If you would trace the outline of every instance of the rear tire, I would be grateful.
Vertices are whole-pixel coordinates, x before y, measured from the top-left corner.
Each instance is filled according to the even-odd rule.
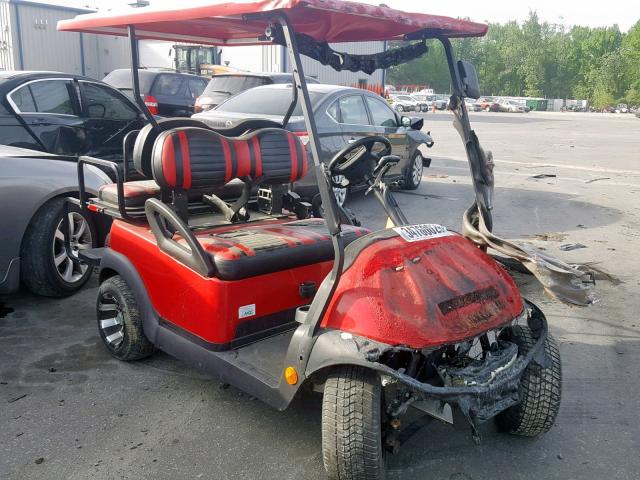
[[[329,478],[333,480],[383,480],[386,475],[382,441],[382,413],[383,389],[378,374],[366,368],[354,366],[346,366],[338,369],[328,376],[324,389],[322,415],[322,444],[323,462]]]
[[[143,327],[143,320],[140,315],[139,309],[133,292],[122,277],[117,275],[107,279],[100,285],[96,307],[99,333],[106,347],[114,357],[124,361],[138,360],[148,357],[156,351],[155,347],[144,334]]]
[[[93,272],[88,266],[75,263],[66,254],[62,226],[65,199],[57,198],[48,202],[39,209],[32,219],[22,241],[21,252],[21,279],[24,285],[32,292],[39,295],[51,297],[62,297],[71,295],[81,288],[88,280]],[[69,221],[72,249],[78,250],[95,247],[97,243],[97,234],[92,218],[75,206],[69,206]]]
[[[519,389],[520,403],[500,413],[496,418],[497,427],[502,431],[516,435],[532,437],[545,433],[550,430],[554,423],[558,413],[561,401],[561,391],[562,377],[560,353],[555,339],[549,333],[544,344],[545,352],[551,362],[550,367],[544,368],[532,361],[525,370],[521,378]],[[521,355],[525,355],[534,346],[536,339],[528,326],[514,326],[506,332],[505,337],[518,345]]]
[[[396,105],[396,110],[401,113],[405,111],[404,107],[402,105],[398,105],[397,107]]]

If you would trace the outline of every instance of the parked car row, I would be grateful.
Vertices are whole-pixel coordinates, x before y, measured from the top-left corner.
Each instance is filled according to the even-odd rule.
[[[434,107],[438,110],[446,110],[448,103],[446,96],[440,96],[433,94],[423,94],[419,93],[413,94],[408,94],[396,93],[389,96],[390,103],[395,110],[400,113],[407,112],[426,112],[431,111]]]

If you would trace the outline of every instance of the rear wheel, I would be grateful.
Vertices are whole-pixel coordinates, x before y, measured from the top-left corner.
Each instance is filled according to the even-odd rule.
[[[113,356],[124,361],[138,360],[149,356],[155,352],[155,348],[145,335],[143,329],[143,321],[134,294],[122,277],[117,275],[107,279],[100,285],[97,303],[97,316],[100,335],[106,347]]]
[[[346,366],[338,369],[330,375],[325,383],[322,412],[322,448],[324,465],[330,479],[335,480],[379,480],[385,478],[385,465],[382,444],[382,414],[383,392],[379,375],[368,369],[355,366]]]
[[[405,109],[404,108],[402,105],[397,105],[396,108],[397,111],[400,112],[404,112]]]
[[[519,390],[520,403],[509,408],[496,417],[496,423],[501,430],[512,434],[533,437],[547,432],[554,424],[561,402],[561,361],[558,347],[554,338],[549,333],[544,344],[545,352],[550,361],[550,365],[546,369],[534,362],[530,363],[523,373],[520,381]],[[526,326],[514,326],[505,332],[504,337],[517,344],[521,355],[526,355],[535,344],[536,340],[530,328]]]

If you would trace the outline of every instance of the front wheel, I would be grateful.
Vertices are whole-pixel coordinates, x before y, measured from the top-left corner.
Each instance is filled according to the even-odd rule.
[[[325,383],[322,410],[322,446],[323,462],[329,478],[333,480],[381,480],[385,478],[385,465],[382,444],[382,423],[383,391],[379,375],[371,370],[355,366],[344,366],[331,373]]]
[[[546,369],[533,362],[529,364],[523,373],[520,381],[519,390],[520,403],[515,405],[500,413],[496,418],[496,423],[500,430],[516,435],[532,437],[545,433],[553,426],[560,407],[562,375],[559,349],[554,338],[548,334],[544,344],[545,353],[551,363]],[[526,355],[535,344],[536,340],[530,328],[526,326],[513,326],[500,335],[518,346],[520,355]]]
[[[420,152],[418,150],[414,155],[412,160],[406,170],[405,175],[404,181],[402,184],[402,188],[408,190],[414,190],[418,188],[421,182],[423,173],[423,158]]]
[[[73,294],[85,284],[93,271],[87,265],[74,262],[65,249],[63,223],[65,198],[57,198],[43,205],[34,216],[25,234],[21,249],[21,277],[24,284],[32,293],[52,297],[61,297]],[[77,257],[78,251],[95,247],[97,243],[97,234],[92,218],[75,206],[70,206],[68,216],[68,231],[70,238],[71,254]]]
[[[397,105],[396,108],[397,111],[402,113],[403,111],[404,113],[404,107],[401,105]]]

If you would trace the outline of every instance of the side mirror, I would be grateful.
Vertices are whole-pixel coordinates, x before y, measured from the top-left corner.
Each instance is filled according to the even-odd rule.
[[[410,128],[414,130],[422,130],[422,129],[424,125],[424,118],[418,117],[411,117],[410,122]]]
[[[480,98],[480,88],[476,70],[474,65],[471,63],[466,61],[460,60],[457,64],[463,91],[465,97],[476,99]]]
[[[420,117],[411,117],[401,116],[401,126],[406,128],[410,128],[414,130],[422,130],[424,123],[424,119]]]

